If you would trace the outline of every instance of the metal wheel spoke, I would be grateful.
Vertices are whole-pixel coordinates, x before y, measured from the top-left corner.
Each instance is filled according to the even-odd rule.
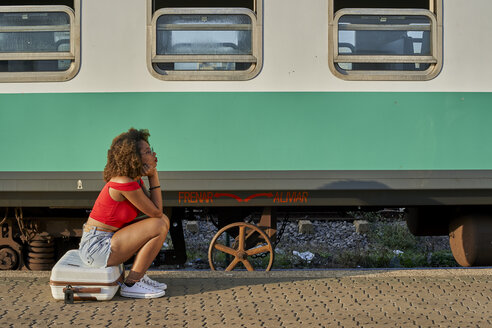
[[[246,259],[244,260],[242,260],[243,265],[245,266],[248,271],[254,271],[254,269],[250,262]]]
[[[233,270],[240,261],[238,258],[234,258],[234,259],[225,270],[225,271],[229,271]]]
[[[239,251],[243,251],[245,246],[245,231],[246,227],[244,226],[240,226],[239,229],[239,237],[238,235],[239,241],[239,245],[238,249]]]
[[[252,236],[255,232],[256,231],[252,229],[251,228],[247,234],[246,232],[246,235],[245,240],[246,240]]]
[[[268,252],[272,249],[267,245],[263,246],[250,249],[246,251],[247,255],[250,256],[262,253]]]
[[[220,244],[216,244],[215,243],[214,248],[222,252],[235,256],[237,252],[233,249],[224,245]]]

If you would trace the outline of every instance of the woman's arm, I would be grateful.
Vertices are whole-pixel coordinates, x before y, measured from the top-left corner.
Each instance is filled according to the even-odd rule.
[[[145,185],[146,184],[142,184],[141,187],[141,188],[146,196],[149,198],[151,197],[151,196],[149,191]]]
[[[150,200],[141,188],[140,189],[131,191],[120,191],[122,195],[136,207],[140,211],[146,215],[150,217],[156,217],[160,218],[163,214],[162,209],[162,198],[160,188],[157,192],[154,188],[151,192],[151,196]],[[159,195],[156,194],[159,193]]]
[[[137,190],[129,191],[120,191],[123,196],[129,201],[139,210],[146,215],[153,217],[162,217],[163,214],[162,209],[162,195],[158,174],[156,168],[145,164],[144,169],[143,176],[147,176],[149,181],[149,189],[148,193],[145,186]]]
[[[162,202],[162,193],[160,185],[160,183],[157,171],[155,167],[147,173],[148,175],[149,185],[150,200],[155,204],[155,206],[162,210],[163,205]]]

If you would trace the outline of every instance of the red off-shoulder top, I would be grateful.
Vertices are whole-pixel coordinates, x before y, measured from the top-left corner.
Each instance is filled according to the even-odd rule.
[[[116,201],[112,199],[109,193],[109,188],[111,188],[122,191],[130,191],[137,190],[143,186],[143,181],[141,180],[126,183],[108,182],[101,191],[96,201],[90,214],[90,217],[105,224],[118,228],[120,228],[137,217],[139,211],[132,203],[127,200],[120,201]]]

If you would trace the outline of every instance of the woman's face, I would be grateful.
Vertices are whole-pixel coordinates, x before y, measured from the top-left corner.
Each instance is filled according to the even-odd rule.
[[[141,140],[138,142],[138,146],[140,153],[142,161],[142,164],[146,164],[152,167],[156,167],[157,163],[157,159],[156,154],[146,141]]]

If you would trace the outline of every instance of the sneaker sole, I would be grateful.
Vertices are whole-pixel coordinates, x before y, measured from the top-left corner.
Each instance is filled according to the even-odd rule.
[[[165,291],[162,291],[162,293],[150,294],[134,293],[124,292],[120,292],[120,294],[122,297],[133,298],[146,299],[157,298],[161,297],[165,295]]]

